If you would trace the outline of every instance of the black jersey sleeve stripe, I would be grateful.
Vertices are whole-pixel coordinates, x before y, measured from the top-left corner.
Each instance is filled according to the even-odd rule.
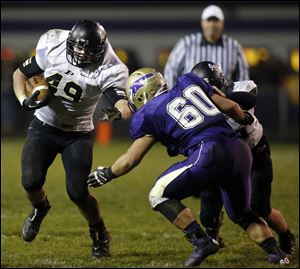
[[[127,100],[127,97],[125,92],[124,89],[117,88],[113,87],[110,87],[103,91],[103,94],[107,99],[110,104],[114,106],[117,101],[123,99]]]
[[[19,68],[20,70],[25,76],[30,77],[37,75],[38,75],[44,72],[39,66],[36,61],[35,56],[34,56],[30,58],[29,58],[20,65]]]

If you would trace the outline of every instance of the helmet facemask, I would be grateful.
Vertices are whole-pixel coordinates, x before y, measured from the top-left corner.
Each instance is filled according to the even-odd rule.
[[[100,63],[103,58],[105,50],[105,44],[106,36],[104,28],[97,22],[85,20],[75,25],[70,32],[67,41],[67,59],[69,63],[77,67],[87,67],[93,64]]]
[[[91,65],[92,64],[97,63],[101,60],[100,59],[104,52],[104,46],[100,46],[97,48],[89,48],[80,42],[76,42],[72,40],[68,40],[67,43],[67,58],[69,62],[70,63],[75,66],[80,67],[87,67]]]
[[[215,86],[220,90],[222,90],[224,88],[225,80],[223,75],[223,71],[220,65],[218,64],[209,64],[209,66],[211,69],[215,74],[216,75],[212,76],[209,83],[214,86]]]

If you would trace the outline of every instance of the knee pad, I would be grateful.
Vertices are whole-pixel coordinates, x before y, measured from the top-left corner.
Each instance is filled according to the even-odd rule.
[[[166,217],[170,222],[173,222],[175,220],[179,213],[183,211],[186,207],[179,201],[170,199],[171,200],[167,200],[159,204],[155,207],[155,210],[159,211],[162,215]]]

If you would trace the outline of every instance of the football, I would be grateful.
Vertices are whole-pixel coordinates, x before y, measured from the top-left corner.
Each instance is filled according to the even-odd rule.
[[[48,89],[48,84],[44,78],[40,76],[34,76],[30,78],[25,82],[26,96],[29,97],[36,91],[39,90],[40,92],[38,96],[37,97],[37,101],[41,101],[46,99],[50,94],[49,87]]]

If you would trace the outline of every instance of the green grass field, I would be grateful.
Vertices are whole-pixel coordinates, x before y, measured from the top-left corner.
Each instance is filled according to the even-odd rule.
[[[184,238],[182,233],[174,227],[158,213],[151,210],[148,200],[148,194],[158,175],[175,162],[183,158],[169,158],[164,148],[156,144],[139,166],[128,174],[100,188],[91,191],[97,198],[107,226],[112,234],[111,251],[111,258],[101,261],[91,259],[90,241],[87,224],[75,206],[68,198],[65,188],[65,176],[59,155],[49,170],[45,186],[52,208],[43,223],[39,234],[33,242],[27,243],[20,238],[23,223],[31,208],[20,183],[20,163],[23,140],[2,139],[1,158],[1,267],[42,267],[65,268],[80,267],[87,268],[96,267],[133,268],[138,267],[179,268],[191,252],[191,246]],[[271,144],[274,169],[273,195],[272,199],[273,206],[283,212],[297,238],[297,254],[291,258],[291,263],[288,268],[299,268],[299,212],[299,176],[299,152],[298,145],[283,145]],[[265,261],[265,254],[261,249],[248,239],[246,234],[226,217],[221,231],[226,247],[214,255],[209,257],[202,263],[200,267],[213,268],[275,268]],[[103,146],[95,145],[93,169],[99,164],[107,166],[126,150],[130,142],[115,141],[109,146]],[[192,208],[197,215],[199,212],[199,201],[193,197],[182,201]]]

